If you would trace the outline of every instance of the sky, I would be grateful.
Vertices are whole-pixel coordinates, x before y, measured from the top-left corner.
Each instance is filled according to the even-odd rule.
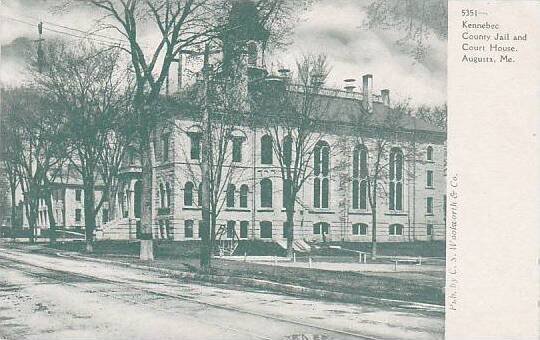
[[[330,87],[342,88],[344,79],[350,78],[357,79],[357,86],[361,84],[362,74],[373,74],[373,86],[375,91],[390,89],[392,102],[409,100],[413,104],[439,105],[446,102],[446,54],[447,42],[432,35],[428,42],[429,50],[426,58],[419,63],[397,46],[396,41],[401,37],[398,32],[387,30],[368,30],[363,24],[367,14],[365,8],[368,0],[319,0],[305,13],[296,26],[292,38],[292,43],[286,50],[276,52],[267,62],[267,66],[283,65],[293,69],[295,60],[303,54],[318,53],[325,53],[332,68],[326,85]],[[45,28],[58,29],[46,23],[48,22],[86,31],[95,27],[94,21],[98,16],[87,8],[63,12],[51,12],[50,7],[56,1],[38,0],[0,0],[0,42],[2,46],[2,57],[0,61],[0,77],[2,84],[20,85],[24,78],[24,67],[19,54],[25,49],[31,49],[32,42],[21,43],[21,37],[37,40],[37,21],[43,19]],[[58,35],[45,29],[46,38]],[[112,36],[112,31],[100,33]],[[75,31],[67,31],[76,35],[81,34]],[[151,34],[146,39],[151,40]]]

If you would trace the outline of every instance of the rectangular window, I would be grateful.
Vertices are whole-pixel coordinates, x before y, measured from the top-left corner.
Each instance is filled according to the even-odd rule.
[[[227,226],[226,235],[228,239],[233,239],[235,235],[235,227],[236,221],[227,221]]]
[[[426,213],[429,214],[433,214],[433,197],[427,197],[426,202]]]
[[[389,226],[389,235],[393,235],[394,236],[399,235],[403,235],[403,225],[397,224],[393,224]]]
[[[190,136],[190,145],[191,143],[190,150],[190,156],[192,160],[198,160],[200,159],[201,145],[201,134],[199,133],[190,133],[189,138]]]
[[[286,220],[284,223],[283,221],[283,238],[287,238],[288,234],[288,225]]]
[[[162,160],[164,161],[168,161],[169,159],[169,147],[170,133],[167,133],[162,135]]]
[[[320,235],[321,231],[321,225],[318,223],[313,225],[313,234],[316,235]]]
[[[263,221],[261,222],[260,223],[260,232],[261,238],[272,238],[272,222],[267,221]]]
[[[108,222],[108,209],[103,209],[102,212],[102,223],[105,224]]]
[[[368,228],[367,224],[361,223],[357,223],[352,226],[352,234],[355,235],[367,235],[367,228]]]
[[[165,223],[165,227],[166,235],[167,239],[172,240],[173,238],[173,229],[171,224],[169,220],[166,220]]]
[[[82,191],[81,189],[77,189],[75,190],[75,194],[76,198],[75,196],[76,201],[80,202],[81,200],[82,195]]]
[[[432,236],[433,234],[433,224],[427,224],[427,228],[426,232],[428,236]]]
[[[82,213],[81,209],[75,209],[75,220],[76,222],[80,222],[82,217]]]
[[[234,138],[232,142],[232,161],[235,162],[241,162],[242,160],[242,138],[237,138],[239,137],[235,138]]]
[[[184,237],[187,238],[193,238],[193,229],[194,221],[192,220],[186,220],[184,223]]]
[[[248,230],[249,222],[247,221],[241,221],[240,224],[240,238],[245,239],[249,238],[248,237]]]
[[[431,170],[427,170],[427,184],[426,182],[427,187],[431,188],[432,186],[433,188],[433,171]]]

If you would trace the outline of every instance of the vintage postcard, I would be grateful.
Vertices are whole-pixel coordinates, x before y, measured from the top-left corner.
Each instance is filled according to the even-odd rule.
[[[540,167],[537,134],[540,99],[540,1],[350,0],[4,0],[0,1],[0,340],[39,339],[284,339],[538,339],[538,249]]]

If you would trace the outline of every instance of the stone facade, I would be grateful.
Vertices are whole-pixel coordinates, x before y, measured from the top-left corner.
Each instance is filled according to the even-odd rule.
[[[403,242],[419,240],[445,240],[446,147],[445,134],[412,117],[407,118],[422,123],[422,129],[409,130],[403,139],[395,141],[388,149],[397,148],[406,155],[403,160],[402,203],[401,209],[389,209],[389,195],[378,197],[377,222],[377,239],[381,242]],[[156,156],[154,193],[155,215],[154,237],[174,239],[179,241],[199,238],[198,230],[201,219],[201,210],[198,204],[198,187],[200,180],[199,159],[192,159],[192,135],[197,132],[196,125],[192,120],[180,116],[171,124],[160,126],[156,131],[154,142]],[[234,188],[234,206],[227,206],[226,191],[222,194],[223,206],[217,219],[217,226],[233,226],[240,238],[251,239],[284,240],[284,225],[286,218],[283,202],[282,183],[279,166],[275,155],[272,164],[263,164],[261,157],[261,140],[267,130],[246,124],[238,127],[234,134],[242,138],[240,162],[231,162],[226,165],[234,168],[230,181]],[[346,155],[343,151],[343,143],[348,144],[348,149],[353,150],[357,140],[356,136],[337,134],[325,134],[324,141],[330,145],[328,207],[316,209],[313,195],[315,175],[310,177],[299,194],[294,221],[294,239],[348,241],[371,242],[372,213],[368,203],[366,209],[352,209],[352,152]],[[264,178],[272,182],[272,207],[263,206],[261,199],[261,182]],[[372,156],[374,140],[365,138],[369,162],[374,161]],[[333,164],[349,164],[346,168],[334,169]],[[380,184],[388,188],[388,179],[381,178]],[[381,101],[372,105],[385,105]],[[247,203],[244,195],[247,186]]]

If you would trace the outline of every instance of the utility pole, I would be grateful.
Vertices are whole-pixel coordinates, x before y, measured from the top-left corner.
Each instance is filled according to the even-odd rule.
[[[37,53],[37,57],[38,69],[39,73],[42,73],[44,66],[44,54],[42,46],[42,42],[45,40],[42,38],[43,28],[43,23],[41,22],[39,23],[38,24],[38,31],[39,37],[37,41],[38,43]]]
[[[211,242],[212,238],[211,234],[210,211],[210,167],[212,154],[211,141],[211,121],[209,115],[208,101],[209,83],[209,55],[210,53],[208,44],[206,43],[204,53],[203,75],[202,106],[202,116],[203,134],[201,151],[202,189],[202,230],[200,230],[201,241],[200,256],[200,263],[201,269],[206,270],[210,269],[210,262]]]

